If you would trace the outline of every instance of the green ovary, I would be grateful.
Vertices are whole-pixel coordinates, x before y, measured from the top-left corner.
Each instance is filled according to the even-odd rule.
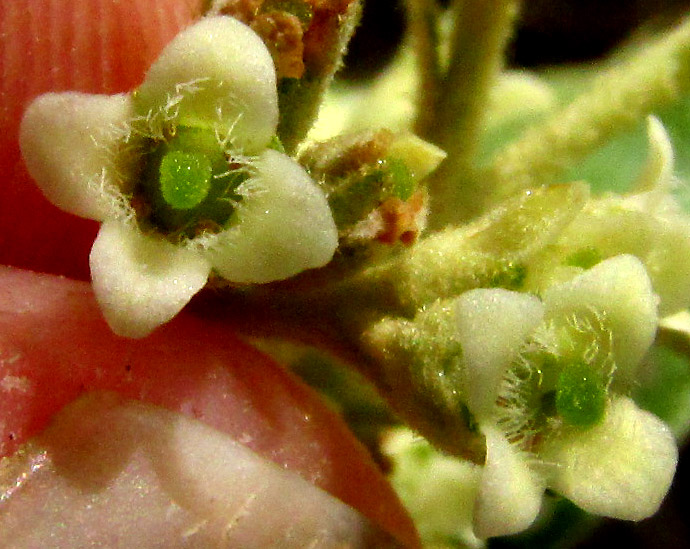
[[[593,368],[583,363],[576,363],[566,366],[559,376],[556,384],[555,405],[557,414],[567,423],[582,428],[588,428],[598,423],[604,417],[607,399],[607,390],[603,379]]]
[[[172,137],[165,141],[151,140],[151,150],[145,155],[145,163],[140,182],[134,195],[147,206],[141,210],[140,220],[174,239],[187,237],[191,238],[205,231],[222,229],[228,222],[234,210],[234,205],[240,198],[236,191],[238,185],[248,177],[246,171],[230,164],[226,154],[212,130],[200,128],[176,127]]]
[[[187,210],[198,206],[208,194],[211,186],[212,168],[208,158],[202,154],[179,151],[170,151],[164,155],[161,161],[159,170],[161,194],[166,203],[173,209]]]

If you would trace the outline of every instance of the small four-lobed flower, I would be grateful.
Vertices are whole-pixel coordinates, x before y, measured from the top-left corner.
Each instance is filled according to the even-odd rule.
[[[470,290],[445,307],[453,307],[462,351],[462,382],[467,407],[486,442],[486,457],[477,485],[473,522],[476,535],[481,538],[520,532],[532,523],[540,511],[543,490],[549,487],[591,513],[636,521],[655,513],[671,484],[677,460],[677,448],[673,435],[661,420],[641,409],[628,397],[640,363],[654,339],[657,325],[657,299],[642,263],[634,256],[620,255],[603,261],[568,281],[552,285],[539,296],[496,288]]]
[[[337,246],[337,231],[324,193],[297,162],[283,153],[275,135],[278,123],[278,103],[275,69],[267,48],[251,29],[233,18],[208,16],[180,33],[165,49],[148,72],[142,85],[134,93],[105,96],[72,92],[43,94],[29,106],[21,125],[20,144],[28,169],[48,199],[67,212],[103,222],[89,257],[95,294],[109,324],[118,334],[140,338],[174,316],[203,287],[212,272],[233,284],[265,283],[288,278],[304,270],[323,266],[330,261]]]

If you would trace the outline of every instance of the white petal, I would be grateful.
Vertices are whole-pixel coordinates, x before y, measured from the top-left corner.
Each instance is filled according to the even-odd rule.
[[[655,513],[671,485],[678,457],[676,442],[667,426],[653,415],[638,408],[633,401],[627,398],[619,398],[611,403],[605,419],[602,423],[588,430],[568,430],[547,440],[541,454],[544,461],[556,463],[555,475],[548,484],[585,510],[592,513],[626,520],[641,520]]]
[[[167,109],[179,124],[200,127],[216,127],[223,138],[229,134],[235,146],[244,149],[244,153],[255,153],[265,147],[276,131],[278,116],[276,77],[272,59],[262,40],[247,26],[233,18],[220,16],[205,18],[181,32],[164,50],[148,71],[144,82],[137,92],[135,99],[137,111],[143,115]]]
[[[657,299],[644,266],[635,256],[621,255],[606,260],[565,283],[552,286],[542,294],[549,318],[593,311],[603,315],[602,320],[613,335],[613,351],[618,374],[622,371],[633,372],[636,365],[641,361],[654,339],[657,325]]]
[[[480,289],[468,291],[455,300],[456,319],[459,338],[462,346],[467,392],[467,406],[479,421],[489,417],[494,407],[500,384],[510,363],[515,359],[522,344],[526,338],[542,321],[544,308],[539,299],[532,295],[496,288],[498,289]]]
[[[208,251],[211,262],[220,275],[229,281],[241,283],[264,283],[288,278],[306,269],[321,267],[330,261],[338,244],[337,231],[325,195],[302,168],[294,160],[274,150],[266,150],[254,164],[255,174],[237,189],[244,197],[233,216],[233,227],[219,234],[215,242]]]
[[[90,264],[95,295],[106,319],[115,333],[129,337],[143,337],[160,325],[174,317],[205,284],[210,270],[210,265],[195,251],[180,247],[159,239],[142,235],[139,231],[123,223],[112,221],[103,224],[91,251]]]
[[[51,93],[40,96],[29,106],[22,121],[20,131],[20,147],[29,172],[48,199],[63,210],[84,217],[99,220],[104,219],[111,210],[108,206],[108,201],[124,184],[133,170],[132,156],[125,154],[122,141],[127,122],[132,118],[133,112],[130,95],[109,96],[68,92],[64,93]]]
[[[529,466],[523,454],[511,445],[495,426],[486,425],[481,428],[487,439],[487,456],[475,505],[474,528],[477,537],[484,538],[514,534],[522,531],[531,525],[539,512],[544,488],[539,480]]]

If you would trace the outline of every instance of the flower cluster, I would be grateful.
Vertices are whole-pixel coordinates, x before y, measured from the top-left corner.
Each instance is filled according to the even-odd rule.
[[[108,96],[56,92],[39,97],[26,111],[19,141],[29,170],[48,199],[65,211],[103,223],[89,255],[94,291],[108,323],[120,336],[143,337],[178,313],[213,277],[224,279],[229,300],[250,296],[252,307],[264,307],[271,325],[291,324],[308,310],[308,326],[350,356],[362,358],[362,367],[395,413],[434,444],[420,461],[414,454],[415,441],[403,434],[387,446],[399,469],[393,475],[414,514],[432,483],[419,477],[430,463],[462,491],[462,516],[451,522],[436,515],[430,522],[471,542],[522,531],[536,521],[545,490],[561,494],[587,512],[636,521],[654,514],[671,485],[679,453],[670,428],[631,398],[662,318],[690,307],[690,222],[673,199],[673,153],[667,133],[657,118],[648,118],[649,159],[632,192],[592,197],[585,182],[547,186],[552,160],[538,156],[543,142],[528,137],[488,171],[477,170],[470,160],[480,105],[451,97],[451,85],[436,99],[433,76],[422,90],[434,106],[417,121],[425,136],[449,149],[449,154],[418,137],[382,129],[338,135],[320,143],[302,141],[317,87],[330,78],[304,64],[302,33],[327,28],[356,1],[344,0],[326,21],[313,2],[245,3],[213,2],[212,13],[243,13],[249,26],[228,16],[205,17],[178,35],[154,62],[141,86],[131,93]],[[330,263],[338,249],[338,260],[317,276],[252,292],[255,285],[279,281]],[[469,35],[472,44],[485,34],[481,25]],[[434,136],[433,120],[449,131]],[[457,140],[454,126],[471,128]],[[503,15],[510,20],[513,2],[507,2]],[[428,214],[431,235],[422,236]],[[516,79],[533,92],[536,84]],[[476,216],[464,225],[446,224]],[[568,141],[563,151],[580,149]],[[446,59],[450,73],[458,68]]]
[[[151,67],[143,84],[130,95],[100,96],[71,92],[45,94],[28,108],[21,127],[20,145],[29,170],[49,200],[68,212],[103,222],[89,259],[96,296],[112,329],[121,335],[141,337],[171,318],[205,285],[211,272],[234,284],[264,283],[288,278],[304,270],[322,266],[330,260],[337,246],[337,232],[325,195],[297,163],[282,152],[275,136],[278,120],[278,100],[274,66],[270,54],[259,37],[245,25],[230,17],[209,17],[178,34]]]
[[[423,306],[412,319],[388,318],[378,323],[369,336],[382,350],[381,356],[395,364],[410,363],[411,380],[453,415],[464,417],[462,432],[451,451],[463,453],[476,465],[462,471],[470,512],[466,514],[471,525],[462,535],[469,540],[517,533],[528,527],[538,517],[545,488],[561,494],[589,513],[630,520],[642,520],[657,511],[671,484],[679,455],[673,433],[660,419],[639,407],[630,397],[640,377],[643,360],[654,341],[660,316],[687,307],[690,284],[684,272],[690,252],[690,224],[670,193],[673,171],[671,146],[663,126],[653,117],[648,124],[650,157],[635,190],[627,196],[613,195],[583,200],[572,216],[528,255],[491,275],[475,275],[465,283],[481,286]],[[416,492],[415,473],[405,467],[414,461],[414,441],[396,436],[388,449],[402,468],[394,476],[405,494]],[[489,219],[482,228],[498,243],[506,226]],[[516,223],[532,214],[522,205],[505,207]],[[429,460],[445,472],[448,464],[440,457]],[[489,270],[490,256],[485,256],[476,270]],[[674,257],[665,253],[670,247],[678,251]],[[424,517],[434,523],[443,519]]]

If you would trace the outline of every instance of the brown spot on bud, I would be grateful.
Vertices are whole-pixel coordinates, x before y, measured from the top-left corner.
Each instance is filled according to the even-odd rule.
[[[309,27],[305,34],[304,43],[305,48],[304,59],[307,70],[314,75],[321,75],[331,71],[335,61],[332,55],[340,34],[340,28],[345,15],[352,4],[358,0],[308,0],[312,7],[313,13],[313,18]]]
[[[264,0],[225,0],[222,3],[222,7],[219,8],[218,13],[231,16],[249,25],[255,18],[259,11]]]
[[[391,197],[385,200],[378,208],[383,222],[383,230],[377,234],[376,238],[379,242],[390,245],[400,242],[405,245],[410,245],[414,243],[422,229],[420,217],[424,212],[425,197],[423,191],[417,190],[409,200],[405,202],[396,197]]]
[[[251,24],[251,28],[262,37],[273,58],[276,68],[277,77],[301,78],[305,69],[303,59],[304,50],[303,39],[303,31],[301,23],[297,16],[283,11],[273,11],[258,14]]]

